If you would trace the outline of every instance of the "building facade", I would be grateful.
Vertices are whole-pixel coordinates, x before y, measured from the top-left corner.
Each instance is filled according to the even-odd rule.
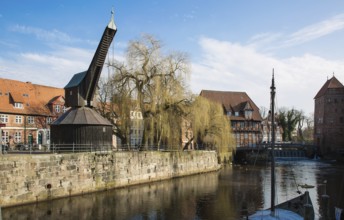
[[[272,117],[267,117],[267,118],[263,120],[261,124],[262,128],[262,143],[270,143],[272,140],[272,128],[271,119],[268,119]],[[283,129],[279,126],[277,122],[275,122],[274,131],[275,129],[275,142],[282,142],[283,140],[282,136],[283,132]]]
[[[236,147],[256,147],[257,144],[261,143],[261,125],[262,119],[257,106],[245,92],[220,91],[202,90],[200,94],[203,97],[215,102],[219,103],[223,106],[224,112],[229,118],[231,122],[232,133],[236,142]]]
[[[319,90],[314,99],[315,103],[314,112],[314,142],[317,147],[320,154],[325,154],[334,153],[339,151],[344,150],[344,87],[342,83],[334,76],[332,78],[327,80],[320,90]]]
[[[0,108],[1,140],[3,144],[9,144],[9,147],[13,149],[17,144],[46,145],[50,144],[50,125],[55,119],[66,111],[64,104],[64,89],[33,84],[30,82],[23,82],[7,79],[0,78]]]
[[[144,130],[144,125],[142,113],[139,109],[135,109],[137,110],[130,111],[130,143],[131,147],[138,148],[142,145],[142,142]]]

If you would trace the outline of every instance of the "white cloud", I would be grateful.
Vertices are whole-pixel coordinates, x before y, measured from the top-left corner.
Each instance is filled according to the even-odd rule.
[[[32,83],[58,87],[63,87],[67,84],[74,74],[87,70],[96,51],[72,47],[63,47],[59,46],[50,51],[45,53],[29,53],[31,52],[17,54],[12,57],[0,57],[0,74],[2,78],[12,79],[22,81],[31,81]],[[115,59],[119,60],[123,60],[123,57],[116,52]],[[102,75],[105,71],[109,71],[104,66]]]
[[[254,36],[248,41],[248,45],[253,48],[257,50],[261,50],[267,52],[277,51],[277,49],[286,48],[297,46],[304,43],[309,42],[314,40],[344,29],[344,14],[339,14],[329,19],[307,26],[290,34],[280,33],[276,33],[270,32],[260,33]]]
[[[39,28],[27,26],[20,25],[16,25],[10,28],[11,31],[25,34],[34,35],[37,39],[46,41],[51,42],[56,42],[56,41],[68,43],[72,43],[83,42],[91,44],[97,44],[97,42],[94,42],[77,38],[72,37],[69,35],[55,29],[51,30],[46,30]]]
[[[341,30],[344,28],[344,14],[339,14],[327,20],[322,21],[318,23],[308,26],[290,35],[288,41],[287,39],[284,43],[285,46],[296,45],[316,39],[332,33],[336,31]]]
[[[272,69],[275,68],[275,73],[277,89],[277,101],[278,107],[285,107],[301,109],[308,113],[313,112],[314,104],[313,98],[321,87],[325,82],[327,76],[332,76],[333,70],[336,74],[336,77],[340,80],[344,80],[344,61],[329,60],[310,54],[305,54],[301,56],[282,59],[261,53],[251,47],[234,43],[207,38],[202,38],[199,42],[203,52],[203,58],[198,62],[193,64],[191,83],[192,89],[195,93],[199,93],[203,89],[231,91],[245,91],[253,100],[257,106],[263,106],[268,107],[270,99],[269,94],[269,89],[271,81]]]
[[[36,84],[41,84],[59,87],[64,87],[72,76],[76,73],[86,70],[88,67],[88,62],[93,55],[90,51],[66,47],[50,53],[52,54],[34,53],[25,53],[19,54],[10,59],[0,59],[0,72],[2,77],[12,79],[26,81],[30,81]]]
[[[248,45],[251,47],[258,49],[264,48],[267,49],[266,47],[270,48],[272,43],[273,44],[280,40],[283,36],[282,33],[273,33],[267,32],[265,33],[261,33],[254,36],[249,40]]]

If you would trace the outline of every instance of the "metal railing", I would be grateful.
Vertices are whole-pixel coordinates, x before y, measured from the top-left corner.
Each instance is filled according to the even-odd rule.
[[[74,144],[51,144],[50,147],[49,151],[53,153],[69,153],[88,152],[106,152],[113,151],[113,146],[109,145],[105,145],[99,146],[101,145],[85,144],[76,144],[72,143]]]
[[[182,145],[131,145],[129,144],[113,146],[111,145],[105,145],[83,144],[77,144],[71,143],[73,144],[60,144],[38,145],[18,145],[10,147],[4,147],[3,145],[3,150],[2,154],[38,154],[61,153],[67,153],[90,152],[108,152],[113,151],[111,152],[118,151],[180,151],[184,150]],[[209,146],[205,145],[196,145],[194,150],[215,150],[214,147]]]

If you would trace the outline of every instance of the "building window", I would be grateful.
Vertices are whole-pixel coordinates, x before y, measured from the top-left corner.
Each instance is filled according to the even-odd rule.
[[[235,112],[235,116],[239,116],[239,112]]]
[[[20,124],[22,123],[22,116],[16,116],[15,119],[15,123]]]
[[[246,110],[245,113],[245,118],[247,119],[251,119],[252,117],[252,113],[254,112],[250,110]]]
[[[231,111],[227,111],[227,116],[231,116],[232,114],[232,112]]]
[[[34,124],[34,117],[32,116],[28,116],[27,120],[28,124]]]
[[[9,132],[7,131],[2,131],[2,139],[3,143],[6,143],[4,144],[9,143]]]
[[[52,118],[51,117],[47,117],[47,123],[50,124],[52,123]]]
[[[66,106],[63,106],[62,110],[63,108],[62,112],[63,111],[64,114],[67,110]]]
[[[2,115],[4,114],[0,115],[0,122],[3,123],[8,123],[8,115]]]
[[[245,128],[245,123],[244,122],[240,122],[240,128]]]
[[[60,105],[55,105],[55,112],[59,113],[60,111]]]
[[[46,140],[50,140],[50,130],[47,130],[46,133]]]
[[[23,106],[23,103],[14,103],[14,107],[17,108],[21,108],[22,110]]]
[[[17,131],[19,132],[15,132],[14,137],[14,142],[16,143],[20,143],[21,141],[21,132]]]

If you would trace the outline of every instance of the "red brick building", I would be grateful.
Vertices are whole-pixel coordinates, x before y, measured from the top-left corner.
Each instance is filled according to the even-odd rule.
[[[320,152],[318,153],[323,154],[333,153],[340,150],[344,150],[344,88],[343,83],[339,82],[337,78],[333,76],[331,79],[328,79],[316,95],[314,99],[315,100],[314,119],[314,139],[315,145],[317,145]]]
[[[236,141],[236,147],[254,147],[261,142],[261,125],[262,119],[257,106],[245,92],[218,91],[202,90],[200,96],[204,97],[212,101],[219,103],[223,106],[224,113],[230,118],[233,135]]]
[[[11,148],[20,143],[29,144],[36,144],[47,145],[50,141],[50,128],[49,124],[65,111],[64,102],[64,89],[33,84],[30,82],[23,82],[0,78],[0,124],[4,125],[1,129],[3,143],[10,143]]]

